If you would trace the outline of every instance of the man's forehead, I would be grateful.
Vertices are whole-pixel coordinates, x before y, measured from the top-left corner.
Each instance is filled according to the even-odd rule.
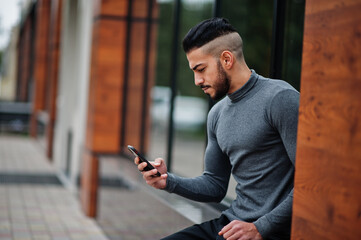
[[[186,53],[189,64],[189,66],[192,70],[193,69],[196,67],[206,63],[212,56],[208,54],[205,54],[205,53],[202,48],[204,47],[199,47],[201,48],[196,48],[190,51],[187,54]]]

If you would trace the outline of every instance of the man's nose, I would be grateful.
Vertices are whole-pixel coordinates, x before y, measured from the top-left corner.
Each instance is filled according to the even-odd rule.
[[[196,87],[197,86],[199,86],[203,84],[204,83],[204,79],[200,76],[196,74],[195,73],[194,79]]]

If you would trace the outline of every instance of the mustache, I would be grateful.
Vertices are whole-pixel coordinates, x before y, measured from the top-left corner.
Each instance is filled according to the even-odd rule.
[[[209,85],[200,85],[201,90],[202,89],[207,88],[212,86]]]

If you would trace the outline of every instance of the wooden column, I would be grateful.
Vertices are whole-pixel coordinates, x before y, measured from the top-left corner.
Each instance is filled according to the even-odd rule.
[[[49,28],[50,6],[50,0],[38,0],[36,3],[35,16],[36,22],[35,33],[35,37],[33,65],[33,95],[32,97],[33,109],[30,122],[30,132],[31,136],[36,137],[37,135],[37,119],[39,111],[44,110],[45,108],[46,77],[47,73],[48,62],[47,55],[48,51],[47,46],[48,46]]]
[[[292,239],[361,239],[361,97],[361,1],[357,0],[306,0],[305,17],[300,109],[297,149],[295,183],[292,228]]]
[[[62,4],[62,0],[51,0],[51,10],[49,31],[48,58],[48,70],[47,74],[48,90],[46,94],[46,109],[48,116],[48,122],[46,128],[46,154],[49,159],[51,159],[53,154],[53,149],[54,127],[56,116],[56,102],[58,83],[59,66],[60,54],[60,44],[61,22]]]
[[[126,145],[130,144],[134,146],[143,153],[147,153],[147,141],[149,134],[150,127],[149,110],[151,101],[150,94],[150,90],[153,85],[153,77],[155,68],[156,40],[156,25],[154,21],[157,15],[156,1],[148,0],[139,0],[137,1],[132,1],[131,16],[129,39],[129,46],[128,69],[127,84],[123,91],[123,97],[124,101],[122,119],[123,117],[123,123],[121,131],[121,145],[125,147]]]
[[[83,156],[83,162],[81,180],[81,185],[80,198],[83,210],[87,216],[92,217],[97,217],[97,203],[98,183],[98,179],[99,159],[97,155],[92,152],[88,151],[84,151]]]
[[[18,46],[17,81],[17,95],[16,99],[21,102],[25,102],[29,101],[29,84],[31,80],[32,57],[32,53],[33,31],[34,31],[33,26],[34,19],[32,9],[26,17],[20,29],[20,33],[18,42]]]
[[[155,43],[155,24],[153,20],[157,12],[154,0],[112,0],[104,1],[98,0],[98,11],[94,14],[91,68],[91,76],[89,88],[88,110],[86,140],[82,169],[81,200],[84,211],[88,216],[95,217],[97,201],[97,186],[99,154],[118,154],[122,152],[125,145],[132,144],[139,146],[143,143],[143,150],[147,142],[149,97],[153,79]]]

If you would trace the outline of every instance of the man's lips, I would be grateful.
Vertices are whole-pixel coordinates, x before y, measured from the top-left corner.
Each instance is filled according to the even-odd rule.
[[[205,92],[211,87],[209,86],[203,86],[202,84],[201,89]]]

